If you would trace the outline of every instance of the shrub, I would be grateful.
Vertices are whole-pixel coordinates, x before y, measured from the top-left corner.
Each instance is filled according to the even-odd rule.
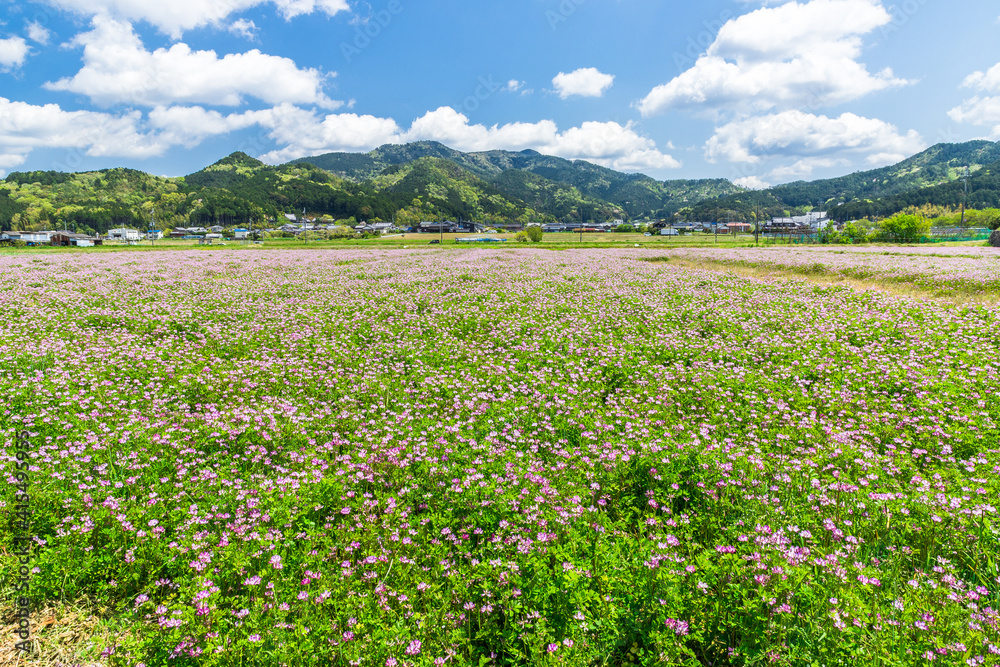
[[[879,222],[879,229],[882,234],[900,240],[915,240],[929,231],[930,223],[926,219],[921,216],[906,214],[899,214]]]
[[[525,232],[529,240],[534,243],[538,243],[542,241],[543,233],[541,227],[536,226],[532,226],[527,228]]]

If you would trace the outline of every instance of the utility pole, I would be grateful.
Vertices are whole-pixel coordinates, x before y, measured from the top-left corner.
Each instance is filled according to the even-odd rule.
[[[759,199],[755,199],[755,246],[759,245],[759,226],[760,220]]]
[[[961,211],[961,220],[960,225],[964,230],[965,220],[966,205],[968,193],[969,166],[965,167],[965,173],[963,177],[964,185],[964,191],[962,204]]]

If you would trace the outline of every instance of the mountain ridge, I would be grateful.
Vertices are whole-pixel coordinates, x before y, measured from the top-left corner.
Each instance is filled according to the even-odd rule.
[[[871,215],[890,215],[905,209],[908,205],[893,209],[893,202],[909,201],[908,193],[940,187],[940,190],[929,190],[928,203],[946,206],[955,199],[953,193],[938,201],[934,201],[934,193],[950,193],[948,186],[959,181],[966,166],[974,175],[1000,159],[1000,142],[975,140],[956,144],[938,143],[895,164],[833,178],[793,182],[716,198],[705,198],[693,206],[679,211],[682,216],[699,221],[713,220],[721,215],[730,215],[747,220],[755,219],[758,206],[768,215],[785,215],[810,210],[836,210],[840,216],[846,211],[872,211]],[[986,195],[979,204],[990,207],[1000,204]],[[875,206],[862,206],[861,202],[883,202]]]
[[[533,150],[515,152],[500,150],[466,153],[452,149],[438,142],[425,141],[406,144],[386,144],[367,153],[330,153],[293,160],[289,164],[310,163],[347,179],[360,182],[389,167],[424,157],[435,157],[450,160],[489,181],[508,170],[530,171],[549,180],[571,185],[588,197],[612,203],[619,207],[629,216],[635,217],[663,209],[675,211],[694,198],[737,192],[742,189],[725,179],[682,179],[659,181],[642,173],[628,174],[582,160],[573,160],[545,155]]]
[[[455,218],[501,222],[600,222],[618,219],[751,220],[815,210],[834,210],[838,216],[885,216],[915,205],[953,206],[963,198],[961,177],[966,166],[971,172],[969,206],[992,207],[1000,206],[1000,144],[983,140],[953,144],[937,144],[894,165],[833,178],[793,182],[758,191],[741,188],[724,179],[656,180],[644,174],[627,174],[581,160],[568,160],[531,150],[464,153],[435,142],[383,146],[367,153],[331,153],[272,166],[239,151],[182,178],[164,178],[126,167],[71,174],[51,171],[14,172],[0,182],[0,229],[56,227],[101,231],[124,224],[146,228],[153,220],[164,226],[213,222],[240,224],[281,218],[282,214],[302,211],[331,220],[394,220],[407,224],[427,219]]]
[[[956,144],[938,143],[893,165],[859,172],[839,177],[809,181],[796,181],[762,189],[772,193],[787,204],[793,206],[820,206],[838,198],[858,199],[870,194],[876,197],[890,196],[904,192],[956,180],[961,176],[955,170],[967,166],[974,171],[1000,160],[1000,143],[983,140],[976,140]],[[825,190],[825,198],[823,202],[815,193]]]

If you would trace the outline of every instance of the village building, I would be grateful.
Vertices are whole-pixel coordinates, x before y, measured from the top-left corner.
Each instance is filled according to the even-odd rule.
[[[30,246],[50,244],[52,235],[57,232],[51,231],[12,231],[0,233],[0,241],[20,241]]]
[[[107,239],[111,241],[132,242],[138,242],[142,237],[139,231],[135,229],[125,228],[110,229],[107,235]]]
[[[52,246],[63,247],[91,247],[103,244],[102,240],[98,238],[83,234],[73,233],[66,231],[53,232],[50,242]]]

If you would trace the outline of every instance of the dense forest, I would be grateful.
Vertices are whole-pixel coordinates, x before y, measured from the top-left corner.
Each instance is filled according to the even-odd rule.
[[[360,183],[341,177],[309,163],[270,166],[239,152],[185,178],[167,179],[124,168],[76,174],[49,172],[11,173],[0,186],[0,224],[4,229],[65,228],[98,234],[121,225],[141,228],[215,224],[242,225],[279,220],[283,213],[301,213],[344,221],[373,221],[398,219],[405,224],[415,224],[423,220],[464,218],[488,221],[553,221],[559,219],[605,220],[625,214],[614,204],[584,196],[573,187],[532,176],[530,184],[516,176],[493,183],[446,159],[429,157],[387,167],[378,176]]]
[[[584,222],[603,221],[622,216],[622,211],[617,207],[604,201],[583,194],[574,186],[547,179],[529,171],[517,169],[510,169],[493,178],[492,183],[503,192],[510,194],[523,201],[535,210],[545,211],[556,219],[563,220],[579,217]]]
[[[947,207],[960,205],[963,188],[961,180],[968,168],[971,175],[970,188],[975,188],[975,197],[970,189],[969,207],[994,207],[998,203],[987,175],[1000,158],[1000,144],[987,141],[972,141],[959,144],[938,144],[895,165],[834,178],[809,182],[801,181],[775,186],[752,193],[743,193],[715,198],[706,198],[680,213],[692,220],[711,220],[730,212],[734,218],[752,222],[757,205],[763,208],[763,217],[796,215],[813,210],[829,211],[839,220],[892,216],[911,207],[927,204]]]
[[[12,199],[4,192],[0,191],[0,231],[6,231],[11,229],[11,222],[15,216],[19,216],[26,210],[26,206]]]
[[[864,218],[881,218],[893,215],[908,208],[929,205],[953,208],[958,208],[964,203],[968,209],[988,209],[1000,206],[1000,160],[990,165],[970,173],[967,183],[963,180],[956,180],[939,185],[917,189],[887,197],[851,201],[831,208],[829,212],[833,219],[842,221]],[[969,191],[966,195],[966,184]]]
[[[966,167],[974,171],[1000,160],[1000,144],[986,141],[973,141],[960,144],[938,144],[895,165],[834,178],[807,182],[802,181],[776,186],[767,190],[789,207],[823,208],[855,200],[889,198],[902,193],[955,181],[962,176]]]
[[[522,188],[526,178],[515,176],[505,180],[502,175],[511,171],[529,172],[552,183],[575,188],[578,194],[575,204],[589,210],[592,205],[597,210],[609,202],[628,218],[652,217],[656,211],[665,210],[671,215],[684,207],[706,198],[735,193],[742,189],[723,179],[658,181],[643,174],[627,174],[581,160],[574,161],[541,154],[532,150],[513,152],[498,150],[476,153],[462,153],[436,142],[415,142],[404,145],[386,145],[366,154],[334,153],[301,159],[292,162],[313,164],[350,181],[361,182],[373,179],[390,167],[409,164],[421,159],[434,158],[451,162],[485,180],[496,184]]]
[[[619,205],[585,195],[571,185],[554,182],[529,172],[507,176],[499,171],[492,182],[446,158],[427,157],[388,166],[372,178],[357,183],[307,162],[270,166],[245,154],[235,153],[200,171],[183,178],[163,178],[128,169],[113,169],[75,174],[51,172],[20,172],[10,174],[0,186],[0,225],[7,229],[64,228],[99,234],[117,226],[170,228],[187,225],[234,225],[263,224],[281,219],[283,213],[301,213],[344,222],[394,220],[406,225],[437,219],[537,222],[564,220],[602,221],[627,216]]]

